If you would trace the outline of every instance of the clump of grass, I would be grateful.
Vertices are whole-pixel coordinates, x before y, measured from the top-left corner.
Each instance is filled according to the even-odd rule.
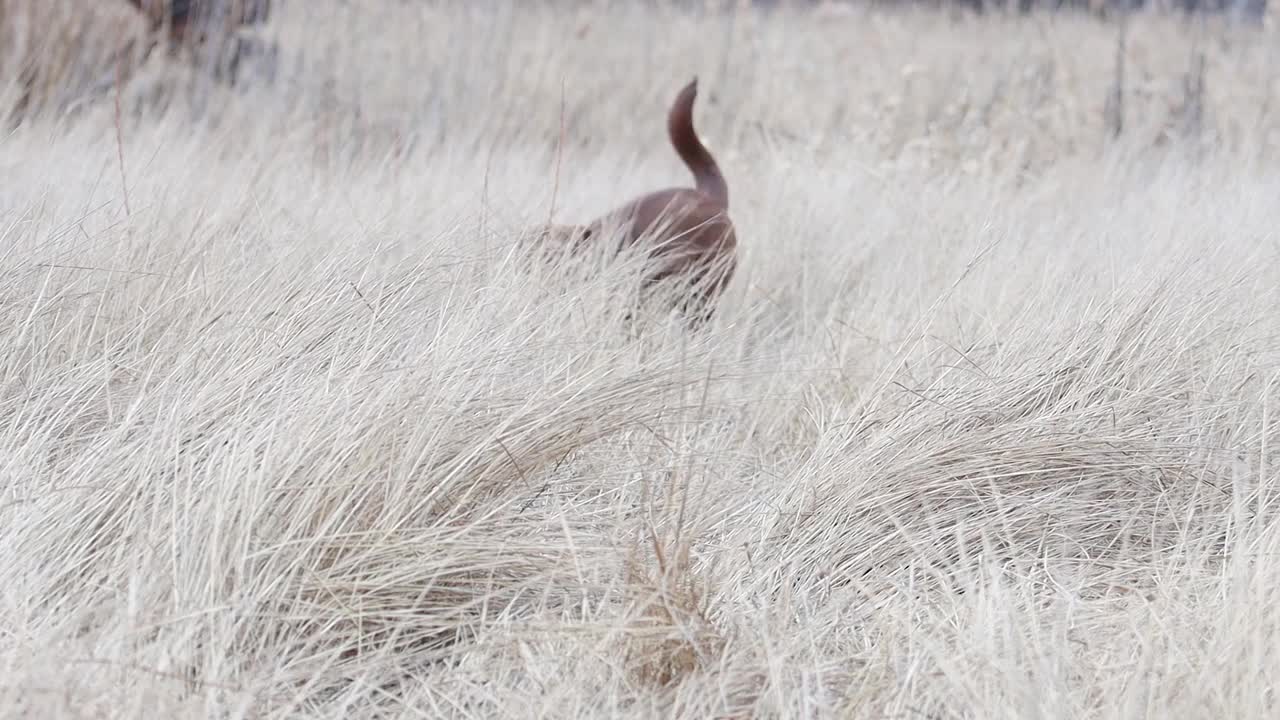
[[[627,587],[635,595],[623,626],[625,645],[623,662],[637,682],[663,689],[671,688],[697,673],[714,669],[726,643],[710,618],[709,590],[690,562],[690,542],[681,541],[665,546],[651,529],[650,538],[652,558],[647,561],[635,556],[627,566]]]

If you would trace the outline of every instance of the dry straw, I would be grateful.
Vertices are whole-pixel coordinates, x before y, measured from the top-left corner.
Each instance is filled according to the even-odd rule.
[[[0,143],[0,712],[13,717],[1274,717],[1279,643],[1276,395],[1279,376],[1273,31],[1139,14],[1128,21],[1117,84],[1117,25],[1075,14],[977,18],[899,7],[820,17],[797,10],[722,15],[640,3],[562,9],[539,3],[281,3],[267,31],[285,53],[277,82],[229,89],[159,60],[97,88],[111,31],[68,9],[35,34],[33,4],[0,2],[0,76],[15,114]],[[662,127],[671,91],[695,71],[700,79],[699,123],[734,188],[743,264],[712,326],[691,334],[662,301],[635,301],[641,256],[537,262],[523,241],[554,204],[555,222],[582,222],[639,191],[687,180]],[[1108,125],[1110,96],[1123,98],[1123,125]]]

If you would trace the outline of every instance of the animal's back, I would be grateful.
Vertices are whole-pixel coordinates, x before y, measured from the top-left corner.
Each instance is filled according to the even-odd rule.
[[[656,281],[677,274],[692,274],[703,278],[716,273],[716,292],[725,285],[736,269],[736,231],[725,210],[701,192],[685,188],[670,188],[651,193],[609,215],[609,221],[618,222],[624,227],[622,243],[629,246],[643,240],[648,244],[653,243],[652,254],[660,260],[659,269],[649,280]]]

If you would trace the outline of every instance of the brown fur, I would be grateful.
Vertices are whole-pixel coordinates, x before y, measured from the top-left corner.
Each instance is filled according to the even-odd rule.
[[[684,310],[696,326],[713,316],[717,302],[736,270],[736,231],[728,215],[728,188],[717,163],[698,137],[692,122],[692,111],[697,92],[697,81],[695,77],[677,96],[668,114],[668,132],[673,147],[694,176],[694,188],[678,187],[662,189],[641,196],[584,226],[550,225],[540,234],[575,248],[601,241],[612,230],[620,231],[621,246],[628,247],[640,242],[650,247],[650,254],[659,260],[657,271],[644,279],[647,286],[672,276],[683,275],[696,283],[695,296],[685,303]]]

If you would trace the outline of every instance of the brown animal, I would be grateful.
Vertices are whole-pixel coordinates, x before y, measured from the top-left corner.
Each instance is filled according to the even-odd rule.
[[[717,302],[736,270],[736,231],[728,215],[729,198],[727,184],[717,163],[697,135],[691,118],[697,92],[696,76],[677,96],[668,114],[668,133],[673,147],[694,176],[694,188],[674,187],[651,192],[609,212],[585,226],[552,225],[543,229],[540,236],[579,249],[590,243],[604,242],[606,237],[620,239],[620,249],[643,242],[657,261],[657,269],[643,280],[646,287],[667,278],[682,275],[691,282],[694,294],[683,303],[683,311],[694,326],[701,325],[713,316]]]

